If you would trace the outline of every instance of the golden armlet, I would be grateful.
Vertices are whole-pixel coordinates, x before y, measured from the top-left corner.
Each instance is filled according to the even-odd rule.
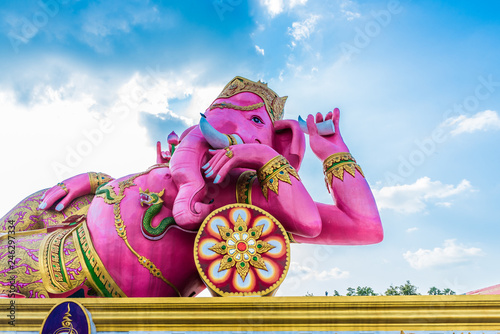
[[[268,189],[270,189],[278,195],[278,181],[280,180],[289,184],[291,184],[290,175],[294,176],[298,180],[300,181],[300,177],[298,175],[296,170],[288,162],[284,156],[278,155],[270,160],[262,167],[258,169],[257,174],[261,187],[264,197],[268,200]]]
[[[114,179],[110,176],[106,174],[102,173],[89,172],[88,174],[90,183],[91,193],[95,193],[98,187]]]
[[[325,175],[325,182],[327,186],[331,184],[333,177],[335,177],[343,181],[344,175],[344,170],[354,177],[355,177],[355,171],[358,170],[360,174],[364,177],[361,167],[357,164],[355,160],[350,153],[343,152],[330,155],[323,163],[323,172]]]

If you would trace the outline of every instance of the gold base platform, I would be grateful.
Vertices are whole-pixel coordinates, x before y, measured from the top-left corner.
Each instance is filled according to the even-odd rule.
[[[204,331],[295,331],[299,332],[330,331],[403,331],[407,333],[413,331],[453,331],[457,332],[466,331],[494,330],[500,332],[500,295],[461,295],[459,296],[387,296],[365,297],[239,297],[209,298],[131,298],[73,299],[86,307],[90,312],[98,331]],[[39,331],[42,323],[51,308],[62,299],[17,299],[15,303],[16,328],[9,326],[4,321],[0,325],[0,331]],[[9,306],[9,299],[0,300],[1,309]]]

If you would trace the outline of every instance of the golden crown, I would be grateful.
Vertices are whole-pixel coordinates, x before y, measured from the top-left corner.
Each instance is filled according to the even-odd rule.
[[[264,102],[267,111],[273,123],[277,120],[283,119],[284,113],[284,107],[287,97],[280,97],[264,83],[260,81],[254,82],[242,77],[236,76],[227,84],[217,98],[217,99],[224,98],[228,98],[242,92],[251,92],[261,97]]]

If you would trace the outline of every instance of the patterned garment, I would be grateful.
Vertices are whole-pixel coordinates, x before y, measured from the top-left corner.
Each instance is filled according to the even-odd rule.
[[[27,197],[0,219],[0,290],[7,291],[12,291],[12,286],[15,286],[15,291],[31,298],[43,298],[49,297],[49,293],[56,294],[68,292],[82,286],[86,281],[73,239],[72,231],[75,227],[68,227],[68,222],[85,215],[94,195],[83,196],[75,200],[61,212],[53,210],[38,210],[44,190],[41,190]],[[66,228],[53,230],[54,226],[66,225]]]
[[[49,297],[47,292],[43,285],[42,278],[39,268],[39,250],[42,242],[46,235],[46,229],[33,232],[16,233],[14,248],[9,248],[8,239],[9,235],[5,234],[0,237],[0,285],[3,290],[9,290],[13,281],[17,292],[32,298],[44,298]]]
[[[0,235],[0,290],[9,290],[13,280],[17,292],[31,298],[49,298],[49,292],[56,294],[68,292],[82,286],[86,279],[82,271],[82,267],[71,234],[72,228],[52,231],[48,234],[46,229],[16,233],[14,244],[9,245],[9,235]]]
[[[36,230],[46,228],[52,226],[61,225],[68,217],[78,215],[83,215],[87,213],[90,204],[94,196],[93,194],[80,197],[76,199],[61,212],[53,210],[39,210],[38,207],[42,201],[41,198],[46,190],[41,190],[31,195],[24,199],[3,217],[0,220],[0,233],[7,232],[9,226],[14,226],[16,232]]]

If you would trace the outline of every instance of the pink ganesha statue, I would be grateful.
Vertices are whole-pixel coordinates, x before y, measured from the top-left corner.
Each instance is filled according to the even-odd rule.
[[[340,134],[338,108],[327,114],[308,115],[307,121],[283,120],[285,97],[280,97],[263,83],[235,76],[203,114],[199,124],[188,128],[179,138],[173,133],[168,137],[169,149],[163,152],[158,142],[157,164],[143,172],[115,179],[105,174],[91,172],[72,177],[49,189],[39,191],[27,197],[0,220],[0,288],[4,295],[35,298],[80,296],[123,297],[153,297],[196,296],[207,286],[214,295],[273,295],[289,269],[289,242],[335,245],[361,245],[377,243],[383,239],[383,231],[375,201],[361,169],[350,153]],[[308,133],[311,149],[323,163],[324,180],[335,204],[315,203],[301,181],[298,172],[304,156],[306,142],[304,132]]]

